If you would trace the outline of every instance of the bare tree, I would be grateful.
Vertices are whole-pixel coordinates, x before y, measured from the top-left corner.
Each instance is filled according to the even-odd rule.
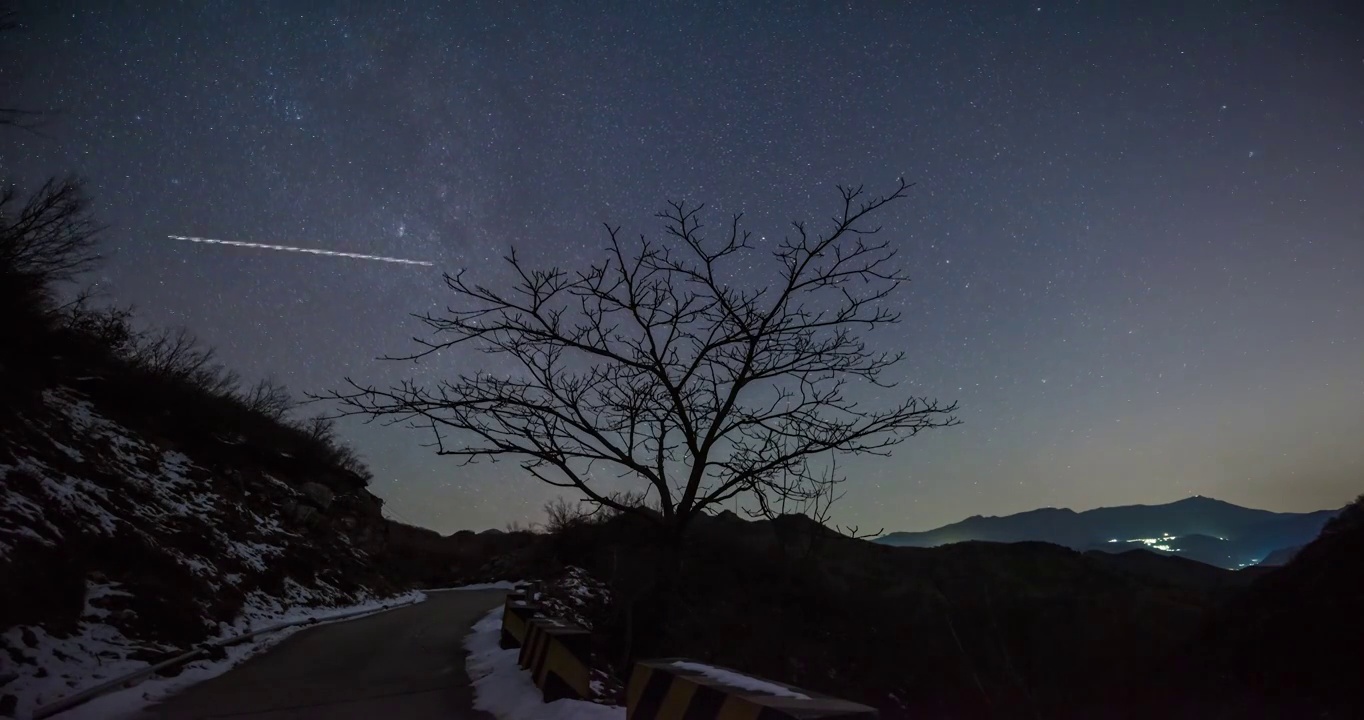
[[[186,381],[211,394],[218,395],[229,395],[236,391],[240,383],[240,378],[220,363],[213,349],[202,344],[191,332],[183,328],[173,328],[140,337],[131,355],[131,359],[144,370],[158,376]]]
[[[90,213],[88,200],[76,178],[50,179],[21,203],[16,189],[11,186],[0,190],[0,272],[11,277],[26,277],[45,284],[70,280],[95,266],[100,257],[96,251],[97,235],[102,229]]]
[[[0,107],[0,128],[8,127],[22,129],[36,134],[40,134],[38,129],[43,125],[49,114],[45,112],[30,110],[6,105]],[[0,9],[0,35],[18,29],[19,25],[17,14],[12,8]]]
[[[93,218],[88,200],[78,179],[68,177],[63,179],[50,179],[36,191],[22,199],[13,184],[0,189],[0,300],[8,306],[48,312],[54,299],[53,284],[70,280],[95,266],[100,259],[96,249],[97,234],[103,229]],[[0,129],[17,128],[36,132],[46,114],[11,106],[0,97]],[[18,28],[16,13],[9,7],[0,10],[0,36]]]
[[[582,270],[529,268],[513,250],[506,259],[519,281],[504,291],[477,284],[461,272],[444,278],[464,307],[418,317],[436,336],[419,340],[420,350],[401,359],[415,360],[460,345],[473,345],[497,358],[499,373],[479,371],[427,386],[409,380],[385,390],[346,379],[349,388],[323,396],[341,401],[344,412],[433,430],[437,452],[468,460],[515,458],[535,477],[551,485],[575,489],[596,505],[657,519],[678,537],[697,513],[742,495],[764,507],[784,496],[799,498],[817,484],[819,459],[838,454],[882,454],[923,430],[955,424],[955,405],[909,395],[876,410],[851,397],[852,382],[884,390],[895,385],[882,377],[904,354],[872,350],[857,333],[897,323],[900,315],[885,302],[906,279],[893,265],[897,251],[868,224],[869,217],[909,191],[902,179],[889,195],[870,197],[860,188],[839,188],[843,205],[823,234],[810,231],[802,221],[771,253],[770,283],[751,267],[752,237],[736,215],[718,243],[703,237],[699,207],[676,201],[656,217],[664,221],[665,241],[624,242],[618,227],[607,226],[606,258]],[[636,478],[648,491],[658,513],[622,503],[604,490],[603,474]]]
[[[837,458],[833,458],[825,467],[819,470],[806,467],[794,472],[788,472],[770,482],[771,492],[757,495],[756,507],[745,509],[750,518],[773,520],[790,515],[801,515],[844,536],[856,539],[868,539],[882,534],[884,529],[868,532],[861,531],[860,526],[831,524],[833,507],[846,493],[841,487],[848,478],[838,472]],[[820,538],[824,537],[828,533],[821,533]]]
[[[579,525],[605,522],[619,515],[621,511],[608,504],[598,503],[585,499],[571,500],[562,496],[558,496],[545,504],[544,509],[546,517],[544,526],[547,533],[556,534]],[[615,505],[646,510],[652,510],[645,492],[641,491],[617,491],[608,495]]]
[[[311,439],[322,444],[330,445],[336,443],[335,421],[326,415],[318,415],[307,418],[299,424],[300,429]]]
[[[38,134],[39,130],[42,126],[45,114],[40,112],[10,107],[0,107],[0,127],[13,127]]]
[[[258,382],[242,394],[241,399],[247,409],[275,420],[281,420],[297,405],[285,386],[273,378],[266,377]]]
[[[80,290],[73,299],[57,309],[66,329],[93,339],[102,347],[119,356],[126,356],[132,352],[138,339],[138,334],[133,327],[133,308],[129,306],[96,305],[98,294],[91,286]]]
[[[572,501],[559,495],[544,506],[546,519],[544,525],[546,532],[552,535],[558,534],[582,524],[590,522],[595,516],[595,510],[600,510],[601,506],[586,505],[580,501]]]

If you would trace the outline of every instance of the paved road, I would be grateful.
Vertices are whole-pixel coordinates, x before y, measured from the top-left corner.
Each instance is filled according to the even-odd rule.
[[[376,615],[306,629],[225,674],[192,687],[146,712],[142,718],[164,720],[227,718],[257,720],[350,719],[411,720],[492,720],[490,715],[472,710],[472,691],[465,670],[464,639],[472,623],[502,601],[505,590],[432,592],[425,602]]]

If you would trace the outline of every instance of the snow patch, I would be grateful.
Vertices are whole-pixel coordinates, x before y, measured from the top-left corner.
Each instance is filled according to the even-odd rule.
[[[27,538],[47,547],[53,547],[63,536],[60,530],[45,518],[42,507],[31,500],[17,493],[0,494],[0,534]],[[8,556],[14,547],[13,543],[0,539],[0,554]],[[4,478],[16,467],[0,465],[0,479]],[[32,526],[40,526],[49,536],[41,533]]]
[[[500,589],[511,590],[515,589],[521,582],[503,581],[497,581],[499,582],[474,584],[447,588],[429,588],[424,591],[429,592],[466,591],[469,590],[491,590]]]
[[[152,677],[130,688],[109,693],[52,717],[58,720],[122,720],[194,684],[222,674],[251,656],[269,648],[302,629],[340,616],[367,610],[378,611],[426,600],[422,592],[411,592],[394,598],[372,599],[353,605],[326,607],[282,607],[274,601],[255,606],[231,624],[221,624],[221,632],[207,642],[220,641],[286,623],[313,621],[264,634],[244,643],[223,648],[226,657],[219,660],[199,659],[185,665],[175,677]],[[47,671],[46,677],[22,676],[4,689],[18,696],[18,717],[26,717],[37,708],[149,667],[150,663],[128,657],[135,650],[172,654],[178,650],[174,648],[133,643],[116,629],[103,623],[85,622],[75,637],[55,638],[39,627],[14,627],[0,635]],[[108,596],[120,593],[115,587],[91,585],[93,591]],[[270,599],[257,594],[253,600]],[[34,644],[23,642],[26,634]]]
[[[809,696],[795,691],[787,687],[729,670],[689,661],[677,661],[670,664],[673,667],[697,673],[733,688],[801,700],[810,700]]]
[[[100,619],[110,616],[110,610],[96,606],[95,601],[105,598],[132,597],[132,594],[120,588],[121,584],[116,582],[101,583],[86,581],[87,588],[85,598],[85,606],[82,614],[82,618],[91,618]]]
[[[23,428],[0,427],[0,452],[10,464],[0,464],[0,558],[27,552],[38,559],[69,542],[100,542],[111,536],[130,543],[135,551],[179,564],[187,570],[176,576],[185,586],[173,588],[204,620],[202,635],[188,629],[175,640],[148,640],[139,596],[156,585],[138,573],[95,566],[84,572],[84,606],[73,605],[60,626],[38,622],[0,629],[0,694],[17,696],[17,717],[27,717],[35,709],[183,653],[197,643],[223,640],[258,630],[271,631],[261,641],[225,648],[226,662],[195,661],[174,678],[155,677],[59,717],[113,718],[128,702],[139,706],[191,683],[216,675],[293,631],[275,632],[278,625],[296,620],[322,620],[353,611],[388,607],[395,599],[380,600],[364,588],[343,590],[323,577],[343,578],[351,566],[369,573],[362,563],[323,569],[315,543],[330,542],[334,553],[346,547],[359,559],[365,556],[343,536],[303,539],[282,524],[276,496],[291,497],[298,493],[277,478],[233,474],[233,466],[199,465],[189,455],[162,447],[99,412],[96,406],[70,389],[48,389],[43,392],[44,404]],[[260,589],[281,587],[273,575],[292,552],[307,560],[309,574],[283,580],[282,593]],[[242,607],[233,613],[210,602],[225,587],[246,593]],[[397,601],[424,599],[424,594],[412,593]]]
[[[466,669],[474,689],[474,708],[493,714],[500,720],[622,720],[626,717],[625,708],[609,706],[567,698],[545,704],[541,693],[528,674],[518,666],[518,649],[503,650],[499,646],[502,608],[495,608],[474,625],[465,642],[468,653]]]

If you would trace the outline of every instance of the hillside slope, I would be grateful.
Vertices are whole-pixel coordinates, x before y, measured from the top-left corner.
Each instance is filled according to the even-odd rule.
[[[234,635],[300,606],[350,605],[398,590],[381,572],[364,549],[383,531],[379,500],[365,490],[360,480],[324,466],[296,464],[265,435],[206,434],[193,423],[165,413],[154,394],[135,404],[117,401],[125,387],[99,376],[84,376],[31,393],[5,382],[6,396],[14,400],[0,408],[0,657],[5,659],[0,695],[19,713],[149,661],[164,658],[211,638]]]
[[[1194,690],[1210,694],[1198,718],[1283,717],[1348,718],[1364,717],[1364,651],[1364,576],[1359,563],[1364,551],[1364,496],[1334,517],[1317,539],[1303,548],[1283,567],[1271,569],[1217,614],[1195,647],[1188,653],[1189,667],[1184,676],[1201,678]]]
[[[878,707],[882,718],[1036,718],[1150,717],[1143,700],[1161,668],[1194,635],[1218,605],[1244,585],[1241,573],[1145,552],[1130,555],[1085,554],[1051,544],[965,542],[934,548],[891,547],[843,537],[799,515],[752,523],[728,513],[698,520],[671,582],[657,576],[666,554],[648,545],[647,534],[625,518],[560,532],[550,546],[566,564],[581,567],[607,583],[616,602],[613,616],[596,624],[607,638],[600,657],[683,656],[730,667]]]

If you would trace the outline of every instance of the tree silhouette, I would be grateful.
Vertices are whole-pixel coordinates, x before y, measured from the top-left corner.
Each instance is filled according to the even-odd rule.
[[[514,458],[545,484],[578,490],[595,505],[655,519],[679,536],[696,514],[740,495],[765,509],[786,501],[828,497],[831,474],[819,471],[825,459],[838,454],[882,454],[923,430],[955,424],[955,405],[910,395],[873,409],[849,396],[850,383],[892,388],[882,376],[904,353],[871,350],[858,333],[897,323],[900,315],[884,302],[907,278],[892,266],[897,252],[866,221],[889,203],[906,197],[910,185],[901,180],[891,193],[870,198],[861,187],[839,189],[843,205],[824,233],[813,233],[800,221],[772,253],[770,283],[757,278],[750,235],[736,215],[719,243],[703,238],[699,207],[676,201],[661,213],[666,239],[626,244],[617,227],[606,226],[606,257],[582,270],[530,268],[513,250],[505,259],[519,280],[504,290],[470,281],[464,271],[443,277],[462,307],[417,317],[434,332],[415,353],[397,359],[415,360],[461,345],[473,345],[496,358],[500,372],[476,371],[427,386],[411,380],[383,389],[346,378],[346,389],[319,396],[340,401],[342,412],[432,430],[437,452],[466,460]],[[625,502],[605,491],[601,472],[638,479],[653,508]]]
[[[68,177],[61,179],[50,179],[25,198],[21,198],[18,190],[6,180],[4,187],[0,187],[0,285],[0,299],[10,308],[17,303],[51,299],[43,296],[51,284],[70,280],[93,267],[100,259],[96,250],[97,236],[102,229],[90,213],[90,204],[78,178]],[[10,106],[6,98],[0,98],[0,131],[17,128],[34,132],[45,117],[45,113]],[[0,37],[18,28],[17,15],[12,9],[0,8]]]
[[[89,208],[89,202],[78,179],[72,177],[59,180],[50,179],[21,202],[17,189],[11,186],[0,189],[0,268],[4,273],[35,278],[47,283],[67,281],[94,267],[100,259],[96,249],[97,237],[102,228],[93,218]]]
[[[0,102],[0,128],[17,128],[29,131],[36,134],[49,114],[41,112],[17,107],[12,107]],[[0,34],[11,32],[19,28],[17,13],[11,8],[0,8]]]

